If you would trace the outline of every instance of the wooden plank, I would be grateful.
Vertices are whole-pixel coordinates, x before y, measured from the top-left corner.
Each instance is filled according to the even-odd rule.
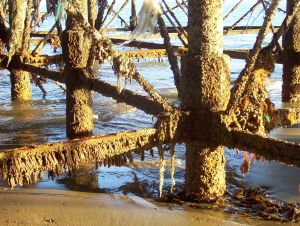
[[[136,41],[131,44],[132,47],[139,47],[143,48],[150,47],[156,47],[151,49],[138,49],[133,50],[121,51],[121,53],[131,59],[150,59],[152,58],[157,59],[161,58],[166,57],[166,51],[163,44],[160,44]],[[53,64],[59,64],[62,60],[62,55],[55,55],[51,56],[43,55],[38,56],[31,56],[24,59],[24,63],[31,64],[37,66],[45,66]],[[227,49],[229,50],[224,50],[224,54],[228,55],[233,59],[238,59],[245,60],[248,54],[249,50],[247,49]],[[186,53],[187,49],[182,47],[174,46],[174,51],[176,56],[180,56]],[[5,64],[6,60],[3,60],[0,64],[0,68],[5,69],[7,65]],[[282,65],[282,59],[278,58],[275,62]],[[5,59],[7,55],[0,55],[0,59]],[[120,41],[119,39],[117,43]]]
[[[234,28],[227,34],[230,35],[249,34],[256,34],[260,30],[260,26],[238,26]],[[31,33],[31,37],[44,37],[47,35],[48,31],[37,31]],[[122,32],[127,32],[129,31],[123,28],[110,28],[105,30],[107,32],[105,33]],[[168,27],[167,29],[170,34],[177,34],[175,29],[172,27]],[[224,26],[224,32],[229,29],[230,29],[230,26]],[[279,26],[274,26],[276,32],[278,30]],[[188,28],[184,27],[185,30]],[[55,35],[55,32],[54,33]]]

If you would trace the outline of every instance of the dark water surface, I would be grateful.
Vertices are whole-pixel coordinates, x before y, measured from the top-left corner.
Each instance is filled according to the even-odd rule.
[[[27,145],[39,143],[55,142],[67,139],[65,132],[65,93],[54,83],[50,81],[44,85],[48,93],[44,99],[39,89],[33,85],[33,100],[28,103],[15,104],[10,101],[10,85],[8,71],[0,71],[0,150],[4,150]],[[153,159],[146,154],[146,162],[137,161],[129,166],[94,169],[92,164],[83,165],[77,178],[61,177],[54,181],[46,179],[33,186],[40,188],[54,188],[87,191],[133,193],[143,197],[151,197],[158,193],[159,177],[159,162],[157,156]],[[267,189],[268,194],[279,199],[291,202],[300,202],[300,169],[295,167],[283,165],[275,162],[255,161],[250,172],[244,175],[239,172],[243,159],[243,154],[230,150],[226,150],[227,166],[227,174],[233,176],[235,182],[229,177],[229,184],[238,182],[248,186],[262,186]],[[152,116],[147,115],[141,111],[127,105],[118,103],[109,98],[105,98],[99,94],[93,93],[95,121],[95,134],[102,134],[151,127],[154,123]],[[173,76],[166,58],[161,62],[156,63],[157,59],[136,61],[139,72],[165,97],[172,102],[176,102],[176,90],[173,83]],[[282,65],[277,65],[274,73],[268,82],[267,87],[271,97],[277,107],[281,106]],[[251,48],[256,35],[237,35],[225,37],[225,48]],[[183,184],[185,163],[184,145],[177,145],[176,150],[176,169],[175,176],[177,184]],[[298,142],[300,141],[300,129],[295,127],[286,129],[280,128],[272,132],[271,136]],[[98,71],[98,77],[116,85],[116,78],[109,64],[104,64]],[[236,79],[244,64],[242,60],[231,60],[232,80]],[[137,92],[144,93],[138,84],[134,83],[125,87]],[[165,187],[170,186],[171,182],[169,167],[166,170]],[[48,22],[39,29],[44,30],[52,24],[53,18],[50,18]],[[253,14],[250,25],[260,23],[261,17],[254,21],[255,17]],[[43,52],[53,54],[52,48],[48,45]],[[225,23],[231,24],[238,16],[236,15]],[[245,5],[239,11],[240,16],[246,9]],[[275,21],[281,22],[280,13]],[[184,25],[187,20],[182,16]],[[127,19],[128,12],[123,16]],[[179,43],[174,38],[173,43]],[[237,1],[232,1],[231,6]],[[119,26],[116,22],[113,26]]]

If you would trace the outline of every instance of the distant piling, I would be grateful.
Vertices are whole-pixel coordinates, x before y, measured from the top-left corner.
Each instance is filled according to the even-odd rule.
[[[300,101],[300,63],[299,65],[300,59],[300,13],[298,12],[295,16],[289,29],[283,37],[283,46],[284,50],[283,59],[283,76],[282,97],[282,102],[296,102]],[[295,6],[296,0],[287,0],[287,11],[292,10]]]

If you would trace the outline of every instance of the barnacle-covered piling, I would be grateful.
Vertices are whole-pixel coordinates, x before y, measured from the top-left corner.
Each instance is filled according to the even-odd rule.
[[[223,111],[226,107],[229,99],[230,87],[230,80],[229,57],[223,55],[223,26],[223,1],[211,1],[205,0],[197,1],[189,0],[189,26],[188,30],[189,44],[188,54],[182,58],[182,75],[180,93],[183,108],[192,112],[201,111],[207,112],[210,111]],[[188,193],[193,193],[201,200],[207,201],[223,195],[226,189],[225,180],[225,160],[223,147],[202,140],[198,142],[188,142],[186,145],[186,160],[185,191]],[[201,124],[198,124],[192,120],[189,128],[193,128],[188,136],[192,139],[195,139],[195,133],[201,131],[202,134],[210,133],[211,128]],[[211,120],[207,118],[201,122]],[[211,136],[218,136],[218,134],[211,134]]]
[[[299,62],[300,64],[299,58],[300,59],[299,55],[300,51],[300,23],[299,4],[296,0],[291,0],[286,2],[287,6],[287,10],[296,10],[296,13],[292,21],[292,23],[288,31],[283,37],[283,46],[284,50],[283,65],[283,76],[282,97],[283,102],[296,102],[300,101],[300,67]]]
[[[81,71],[86,71],[92,43],[92,36],[85,32],[81,23],[74,16],[70,15],[67,21],[67,29],[63,33],[63,53],[64,61],[66,65],[65,69],[66,77],[66,85],[67,89],[66,96],[66,119],[67,135],[70,137],[84,136],[92,133],[94,128],[92,102],[93,104],[91,90],[86,89],[81,87],[80,80],[77,78]],[[93,76],[90,72],[86,74],[92,77]]]
[[[9,20],[10,24],[9,35],[9,46],[8,61],[10,61],[14,55],[22,55],[22,45],[24,37],[23,36],[25,25],[26,12],[27,0],[16,1],[14,0],[9,2]],[[31,99],[31,95],[30,74],[19,69],[12,69],[10,77],[11,81],[11,99],[14,101],[26,101]],[[12,64],[16,63],[13,60]]]

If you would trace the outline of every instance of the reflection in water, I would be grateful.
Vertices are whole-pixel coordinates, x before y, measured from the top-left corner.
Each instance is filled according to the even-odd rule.
[[[99,185],[99,174],[94,171],[90,171],[90,166],[88,167],[81,167],[78,172],[74,173],[73,175],[69,175],[65,177],[62,177],[56,180],[57,183],[62,185],[67,189],[76,191],[93,192],[105,193],[106,191],[105,189],[101,189]]]
[[[0,112],[1,121],[0,122],[0,138],[1,140],[0,149],[7,149],[13,147],[20,147],[30,145],[37,143],[41,143],[48,142],[48,138],[44,136],[44,127],[35,127],[35,120],[43,117],[44,111],[33,106],[33,102],[27,101],[28,102],[13,103],[6,109],[2,109]],[[7,133],[11,133],[8,138]]]

